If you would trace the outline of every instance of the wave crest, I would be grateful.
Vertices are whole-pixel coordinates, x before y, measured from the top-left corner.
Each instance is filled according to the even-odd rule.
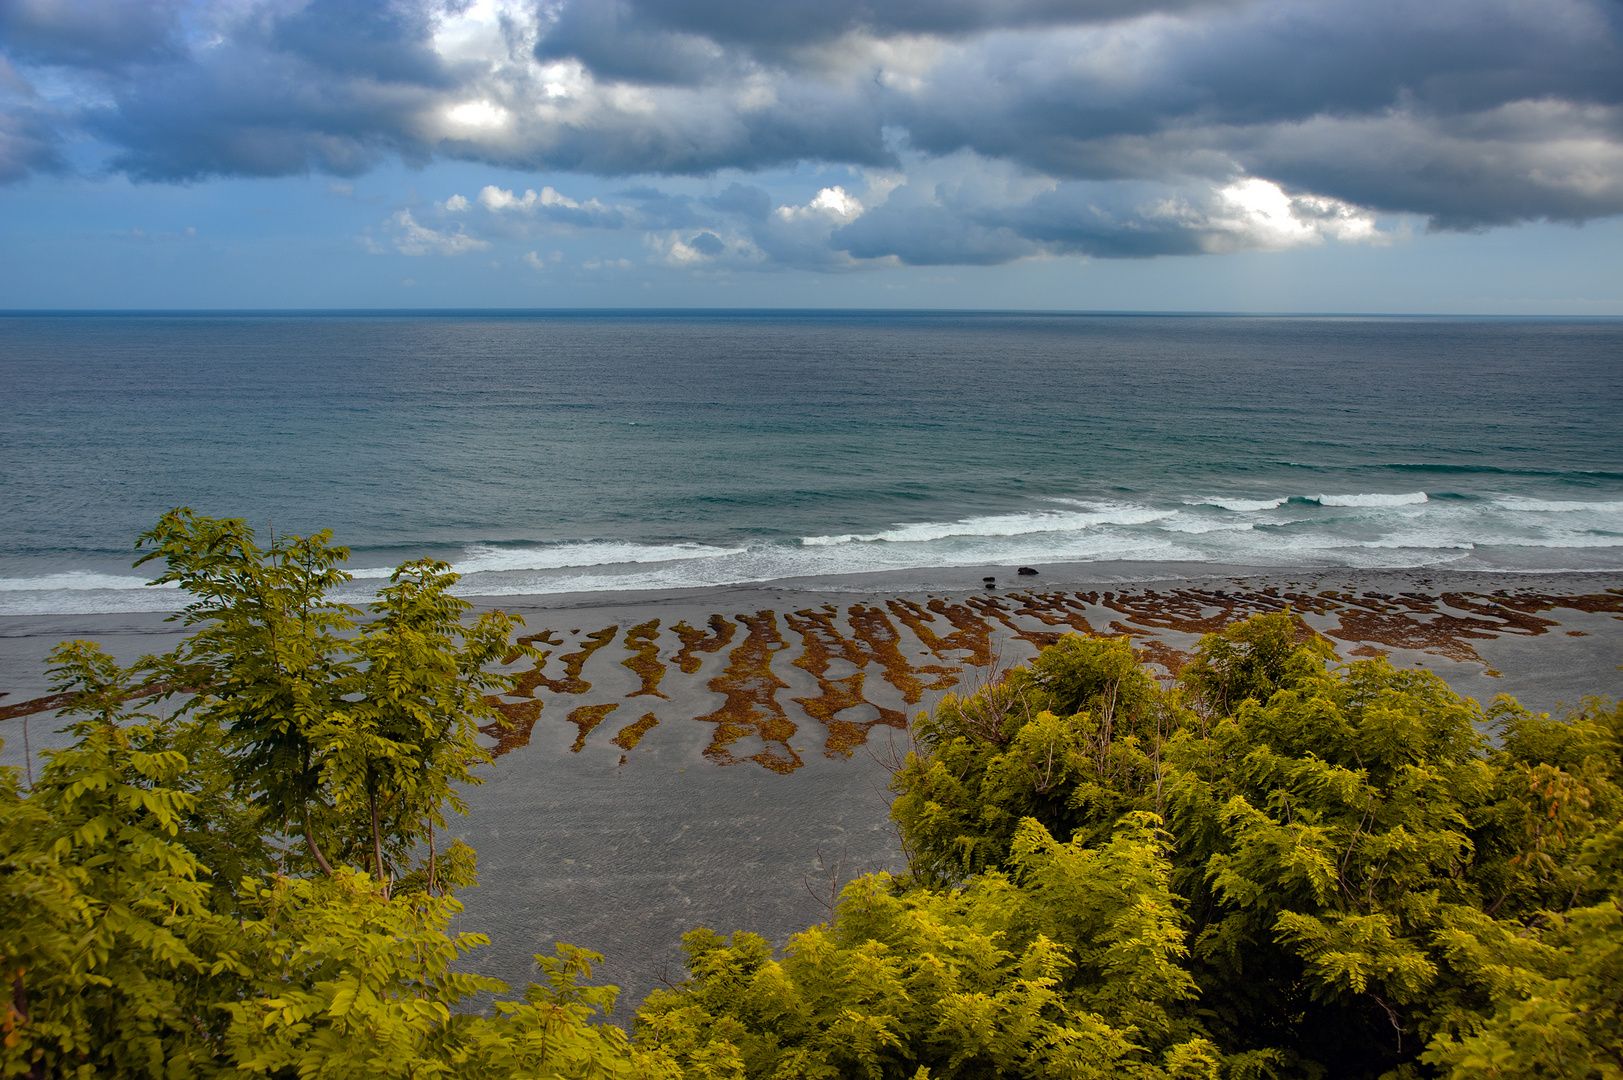
[[[1282,496],[1277,498],[1252,500],[1222,497],[1208,498],[1197,504],[1212,506],[1235,512],[1256,512],[1266,510],[1275,509],[1288,502],[1288,497]]]
[[[1423,491],[1409,493],[1389,494],[1381,493],[1338,495],[1321,494],[1307,497],[1311,501],[1318,502],[1321,506],[1379,508],[1421,504],[1429,501],[1427,493]]]
[[[0,578],[0,592],[60,590],[74,591],[107,590],[179,589],[175,582],[155,586],[147,578],[128,575],[119,575],[87,571],[69,571],[22,578]]]
[[[952,522],[898,523],[889,529],[869,534],[845,534],[801,537],[800,544],[805,547],[837,546],[852,543],[924,543],[958,537],[1011,537],[1042,533],[1073,532],[1100,525],[1132,525],[1145,524],[1175,515],[1176,511],[1129,504],[1089,504],[1071,500],[1056,500],[1092,508],[1085,511],[1035,512],[965,518]]]
[[[1623,501],[1588,502],[1580,501],[1561,501],[1508,496],[1494,500],[1494,505],[1502,509],[1519,512],[1569,513],[1574,512],[1623,513]]]

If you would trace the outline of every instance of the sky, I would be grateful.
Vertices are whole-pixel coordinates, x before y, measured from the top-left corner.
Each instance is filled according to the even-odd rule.
[[[1623,0],[829,0],[0,0],[0,308],[818,307],[1623,315]]]

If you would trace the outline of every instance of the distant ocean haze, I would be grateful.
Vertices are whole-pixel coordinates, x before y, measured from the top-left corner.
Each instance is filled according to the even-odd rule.
[[[0,371],[9,405],[0,416],[0,614],[112,611],[175,607],[177,592],[144,588],[130,564],[135,536],[177,504],[285,533],[329,528],[351,548],[357,599],[403,558],[434,554],[465,573],[464,591],[482,595],[681,587],[915,569],[1106,561],[1294,567],[1442,567],[1512,571],[1623,570],[1623,321],[1090,316],[1005,314],[731,313],[445,314],[425,315],[0,316]]]

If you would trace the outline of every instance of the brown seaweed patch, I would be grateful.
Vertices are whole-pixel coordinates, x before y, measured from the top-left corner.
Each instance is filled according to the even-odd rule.
[[[1340,630],[1330,632],[1343,640],[1369,641],[1395,648],[1421,649],[1463,661],[1483,662],[1468,641],[1493,639],[1501,635],[1540,636],[1560,623],[1534,614],[1561,606],[1592,613],[1623,611],[1623,595],[1610,593],[1575,596],[1558,596],[1500,591],[1488,596],[1472,593],[1444,593],[1436,597],[1421,593],[1406,593],[1395,596],[1370,592],[1360,594],[1328,592],[1321,595],[1345,605]],[[1447,613],[1443,607],[1470,613],[1464,617]]]
[[[1179,589],[1164,593],[1150,591],[1136,594],[1103,593],[1102,605],[1123,615],[1128,623],[1164,630],[1203,635],[1220,631],[1227,626],[1256,614],[1272,613],[1285,609],[1287,601],[1276,596],[1253,592],[1235,593],[1189,589]]]
[[[1013,611],[1015,615],[1033,618],[1047,626],[1065,626],[1086,636],[1095,636],[1096,632],[1083,613],[1082,605],[1064,592],[1047,593],[1009,593],[1011,599],[1020,601],[1022,606]]]
[[[557,647],[564,643],[560,640],[553,640],[553,636],[556,632],[550,629],[517,638],[515,644],[519,646],[551,645]],[[516,649],[504,658],[503,663],[510,664],[516,661],[520,654]]]
[[[1565,632],[1568,637],[1581,637],[1590,636],[1588,632],[1577,630],[1569,630]]]
[[[618,632],[618,626],[614,625],[587,635],[585,644],[580,651],[560,657],[565,666],[564,678],[557,680],[541,677],[537,682],[555,693],[584,694],[591,689],[591,683],[580,678],[583,667],[594,652],[613,641]]]
[[[1559,625],[1558,621],[1541,617],[1527,611],[1472,594],[1443,593],[1441,599],[1448,607],[1470,612],[1475,615],[1488,620],[1491,627],[1496,620],[1498,624],[1496,632],[1521,636],[1541,636],[1551,628]]]
[[[1423,622],[1401,613],[1381,612],[1358,608],[1350,608],[1340,613],[1340,627],[1327,631],[1330,636],[1349,642],[1372,642],[1391,648],[1421,650],[1445,656],[1458,661],[1483,662],[1466,639],[1491,640],[1498,635],[1483,630],[1475,621],[1440,615],[1429,622]]]
[[[1550,610],[1556,607],[1564,607],[1592,614],[1606,613],[1623,616],[1623,592],[1609,589],[1606,593],[1562,596],[1530,593],[1510,594],[1502,590],[1491,595],[1492,600],[1505,607],[1527,612],[1534,612]]]
[[[656,618],[632,628],[626,634],[625,648],[635,654],[632,658],[622,661],[623,665],[641,678],[641,688],[624,696],[657,696],[668,700],[668,696],[658,690],[658,686],[666,670],[666,665],[657,659],[658,647],[656,643],[660,620]]]
[[[970,652],[966,663],[977,668],[991,665],[991,629],[985,620],[964,605],[950,604],[943,599],[931,598],[926,609],[908,600],[887,600],[887,608],[939,659],[950,662],[957,658],[948,654],[959,652]],[[946,618],[953,628],[953,632],[944,637],[937,636],[927,623],[934,623],[937,615]]]
[[[1349,655],[1367,658],[1375,658],[1390,656],[1390,651],[1378,648],[1371,645],[1366,644],[1350,650]]]
[[[546,681],[543,673],[547,659],[552,655],[551,650],[542,650],[539,654],[532,668],[520,674],[510,696],[532,697],[537,686],[541,685]],[[550,645],[556,647],[564,643],[560,640],[554,640],[555,631],[548,629],[535,634],[526,635],[517,639],[516,644],[522,646]],[[511,664],[517,660],[521,654],[515,649],[504,658],[503,665]]]
[[[497,744],[491,748],[492,759],[529,744],[533,728],[543,708],[543,704],[539,699],[511,703],[503,701],[496,697],[488,697],[484,699],[501,714],[503,719],[480,726],[479,731],[488,737],[497,738]]]
[[[826,604],[822,610],[804,610],[784,617],[790,628],[802,636],[803,652],[793,663],[815,677],[820,691],[818,698],[793,698],[810,717],[824,725],[827,735],[824,750],[825,756],[850,756],[855,747],[866,743],[869,729],[876,723],[906,730],[906,717],[902,712],[869,703],[861,692],[865,673],[861,670],[843,678],[829,678],[827,674],[832,660],[836,656],[862,668],[871,659],[840,633],[834,623],[839,611]],[[872,705],[879,713],[878,719],[861,722],[837,719],[836,713],[862,705]]]
[[[654,713],[648,712],[634,723],[622,728],[613,739],[613,743],[628,752],[636,748],[642,737],[660,722]]]
[[[1134,649],[1135,658],[1141,663],[1159,665],[1173,678],[1177,678],[1193,658],[1189,653],[1176,649],[1157,639],[1150,639],[1143,642],[1141,646]]]
[[[694,652],[715,653],[728,645],[732,640],[736,631],[736,626],[721,616],[713,613],[709,618],[707,631],[688,626],[684,620],[672,627],[683,645],[674,657],[674,662],[682,672],[689,674],[697,672],[703,661]]]
[[[1341,609],[1341,605],[1329,597],[1305,592],[1289,592],[1283,595],[1296,612],[1322,616],[1326,616]]]
[[[603,719],[607,714],[619,708],[619,702],[579,707],[569,713],[567,719],[578,727],[578,735],[571,747],[571,752],[578,753],[583,749],[588,735]]]
[[[1542,634],[1557,623],[1472,594],[1446,593],[1437,598],[1425,593],[1406,593],[1395,596],[1367,591],[1363,593],[1326,591],[1319,595],[1340,605],[1340,627],[1327,633],[1341,640],[1373,643],[1397,649],[1418,649],[1463,662],[1484,662],[1470,642],[1476,640],[1492,640],[1504,633],[1530,637]],[[1443,606],[1472,613],[1464,617],[1443,612]]]
[[[694,719],[716,725],[710,744],[702,753],[717,764],[730,765],[749,759],[783,775],[804,764],[789,743],[797,728],[776,700],[776,691],[789,685],[773,675],[770,667],[773,654],[788,647],[778,632],[775,613],[765,609],[753,617],[741,614],[735,618],[749,630],[746,639],[730,652],[724,673],[708,681],[709,690],[725,695],[725,703],[714,712]],[[739,760],[728,748],[740,738],[753,735],[767,744],[764,751]]]
[[[960,668],[935,665],[912,666],[900,650],[900,634],[882,609],[858,604],[849,608],[849,621],[855,636],[867,646],[867,652],[884,670],[884,678],[902,693],[904,701],[910,705],[919,703],[925,690],[944,690],[956,684]],[[936,675],[936,680],[925,684],[916,674]]]
[[[1064,636],[1064,632],[1035,630],[1025,628],[1016,623],[1013,617],[1014,613],[997,599],[989,596],[971,596],[966,599],[967,604],[987,618],[997,621],[1008,633],[1011,638],[1026,641],[1035,646],[1039,651],[1054,644]],[[1018,599],[1020,594],[1010,594],[1011,599]]]
[[[551,650],[540,652],[533,668],[521,674],[511,692],[511,696],[533,697],[536,688],[548,682],[543,673],[546,662],[551,654]]]

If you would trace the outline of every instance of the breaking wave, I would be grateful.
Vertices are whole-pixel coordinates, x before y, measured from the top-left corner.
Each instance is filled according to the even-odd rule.
[[[1489,570],[1617,570],[1623,557],[1623,500],[1578,501],[1515,495],[1430,495],[1418,492],[1260,496],[1255,494],[1125,499],[1042,498],[1012,510],[791,537],[648,541],[606,538],[548,543],[466,545],[447,560],[462,577],[456,592],[489,596],[688,588],[801,579],[837,589],[850,574],[912,572],[922,587],[929,587],[931,571],[948,568],[1101,563],[1202,563],[1231,566],[1389,568],[1450,567]],[[0,578],[0,615],[174,611],[186,598],[173,587],[150,588],[142,577],[105,569],[71,569]],[[350,570],[357,580],[337,590],[340,599],[364,604],[391,570],[363,565]],[[381,548],[358,559],[380,561]]]

